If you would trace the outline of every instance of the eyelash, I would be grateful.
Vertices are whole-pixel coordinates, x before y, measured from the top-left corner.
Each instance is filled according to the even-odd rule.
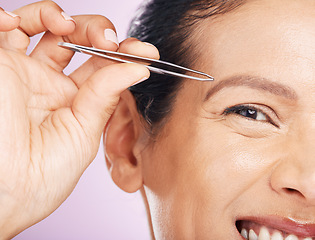
[[[223,114],[226,115],[235,114],[250,120],[255,121],[265,122],[269,123],[278,128],[279,128],[279,124],[278,126],[274,121],[273,122],[270,116],[263,111],[253,106],[249,105],[238,105],[228,108],[226,108]],[[249,116],[245,116],[248,114],[258,117],[258,114],[263,114],[265,120],[260,120]]]

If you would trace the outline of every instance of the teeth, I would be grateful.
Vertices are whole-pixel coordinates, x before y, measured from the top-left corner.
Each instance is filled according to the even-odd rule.
[[[250,228],[249,235],[249,240],[258,240],[258,238],[255,232],[251,229]]]
[[[287,240],[298,240],[298,236],[297,238],[296,236],[291,234],[291,235],[288,236],[284,239]]]
[[[248,239],[248,231],[247,230],[243,228],[241,232],[241,235],[246,239]]]
[[[258,240],[270,240],[270,235],[268,229],[266,227],[262,227],[259,234]]]
[[[259,236],[257,236],[257,235],[253,229],[248,230],[244,228],[241,230],[241,234],[245,239],[250,240],[299,240],[299,238],[296,236],[292,234],[288,235],[285,239],[284,238],[281,233],[282,232],[276,231],[270,236],[269,229],[263,226],[260,230]],[[310,237],[306,237],[308,238],[304,238],[303,240],[314,240]],[[302,240],[302,237],[301,239]]]
[[[277,231],[278,232],[274,232],[271,238],[271,240],[283,240],[283,237],[281,233]]]

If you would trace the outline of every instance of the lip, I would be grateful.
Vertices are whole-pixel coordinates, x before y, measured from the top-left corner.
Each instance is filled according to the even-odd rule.
[[[287,218],[276,216],[269,216],[265,217],[244,217],[240,218],[235,222],[244,221],[248,221],[252,222],[274,229],[279,230],[286,233],[293,234],[300,237],[315,237],[315,224],[308,221],[302,220],[296,220],[292,218]]]

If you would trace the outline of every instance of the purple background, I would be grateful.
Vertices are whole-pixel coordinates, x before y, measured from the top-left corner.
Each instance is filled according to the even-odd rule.
[[[96,158],[81,178],[78,185],[68,199],[52,214],[49,217],[18,235],[13,239],[20,240],[30,240],[43,239],[47,240],[80,239],[126,239],[130,240],[135,239],[150,239],[149,230],[145,211],[141,197],[139,193],[130,194],[125,193],[113,184],[106,167],[103,155],[103,150],[101,147]],[[142,0],[90,0],[86,1],[82,0],[55,0],[69,15],[88,14],[100,14],[105,16],[113,22],[116,27],[120,42],[125,38],[127,29],[136,9]],[[29,3],[35,2],[35,0],[5,0],[0,6],[8,11],[12,11],[17,8]],[[69,72],[79,65],[86,58],[82,56],[76,56],[73,62],[67,70]],[[38,39],[38,37],[32,41],[32,46]]]

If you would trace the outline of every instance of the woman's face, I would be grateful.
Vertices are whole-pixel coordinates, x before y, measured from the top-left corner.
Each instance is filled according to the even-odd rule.
[[[143,150],[141,155],[143,172],[144,189],[149,205],[155,235],[157,239],[242,239],[240,231],[265,235],[261,239],[270,239],[269,235],[275,235],[276,240],[284,238],[291,234],[301,238],[315,236],[315,214],[315,0],[261,0],[248,2],[233,12],[211,19],[202,20],[198,29],[192,34],[196,45],[200,53],[195,67],[214,76],[215,82],[200,82],[187,80],[179,92],[172,112],[169,119],[156,140]]]

